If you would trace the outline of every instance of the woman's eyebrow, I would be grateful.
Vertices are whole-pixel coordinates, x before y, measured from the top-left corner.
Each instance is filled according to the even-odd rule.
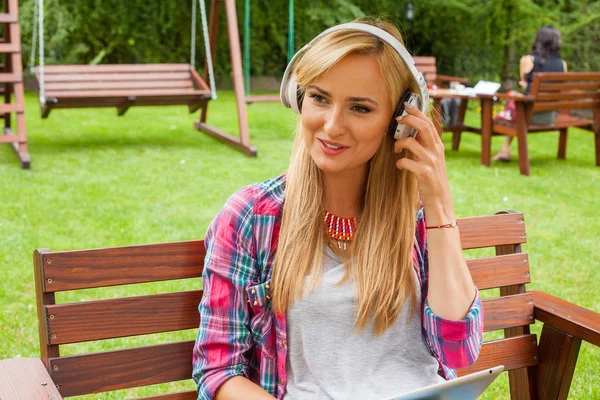
[[[352,102],[369,102],[375,104],[373,105],[378,105],[378,103],[374,100],[370,98],[366,97],[350,97],[345,100]]]
[[[345,99],[347,100],[345,101],[356,102],[369,102],[378,105],[378,103],[374,100],[368,97],[349,97]],[[308,88],[311,88],[316,90],[326,96],[331,96],[331,94],[325,90],[315,85],[309,85]]]

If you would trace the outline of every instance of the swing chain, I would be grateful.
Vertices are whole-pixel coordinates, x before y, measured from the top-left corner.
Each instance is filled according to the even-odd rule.
[[[44,82],[45,78],[44,71],[44,12],[44,0],[37,0],[38,18],[38,24],[39,46],[39,90],[40,104],[44,104],[46,103]]]
[[[191,42],[190,59],[190,63],[195,70],[196,54],[196,28],[197,12],[197,8],[196,1],[194,0],[192,2],[192,10],[191,33]]]
[[[211,93],[211,99],[217,99],[213,68],[211,51],[210,46],[206,15],[205,0],[198,0],[200,7],[202,21],[203,37],[205,44],[206,58],[206,62],[208,70]],[[192,2],[191,40],[190,59],[190,63],[193,69],[195,69],[196,53],[196,31],[197,9],[196,1],[194,0]]]
[[[198,0],[200,4],[200,8],[202,21],[203,31],[203,36],[205,44],[206,58],[206,62],[209,74],[210,87],[211,91],[211,96],[212,100],[216,100],[217,98],[213,67],[211,50],[210,45],[208,30],[208,25],[206,15],[206,11],[205,0]]]
[[[35,66],[37,46],[37,29],[38,25],[37,24],[39,9],[39,3],[35,0],[34,3],[32,31],[32,40],[29,69],[32,75],[35,73]]]

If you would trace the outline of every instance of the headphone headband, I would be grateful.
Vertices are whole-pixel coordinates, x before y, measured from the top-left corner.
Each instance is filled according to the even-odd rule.
[[[399,55],[415,79],[419,90],[421,111],[425,112],[429,102],[429,97],[426,80],[421,73],[417,71],[414,60],[404,46],[393,36],[384,30],[372,25],[361,23],[346,23],[331,27],[324,31],[299,50],[290,61],[284,73],[280,91],[280,99],[284,106],[288,108],[293,108],[298,114],[300,110],[296,100],[297,84],[290,85],[290,81],[294,81],[291,76],[295,65],[298,59],[316,42],[323,37],[333,32],[346,30],[366,32],[380,39],[391,46]]]

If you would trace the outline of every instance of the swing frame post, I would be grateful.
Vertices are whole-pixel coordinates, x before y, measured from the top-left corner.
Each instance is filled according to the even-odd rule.
[[[238,118],[239,138],[233,136],[206,123],[208,103],[203,107],[200,115],[200,119],[194,124],[197,129],[209,135],[227,143],[241,150],[248,156],[253,157],[257,156],[257,150],[250,142],[248,123],[247,110],[245,102],[245,93],[243,76],[242,71],[241,52],[237,22],[237,17],[235,4],[235,0],[225,0],[225,6],[228,34],[230,45],[230,55],[233,72],[234,93],[235,93]],[[219,28],[219,24],[220,4],[223,0],[211,0],[211,6],[209,23],[210,49],[213,61],[215,60],[217,40]],[[207,76],[208,72],[206,57],[205,60],[205,79]]]
[[[245,104],[262,103],[276,103],[280,102],[280,96],[277,94],[251,95],[250,84],[250,31],[249,27],[250,23],[250,11],[249,7],[245,7],[244,32],[244,47],[243,68],[244,78],[246,86],[245,95]],[[290,62],[295,53],[294,24],[294,0],[288,0],[288,26],[287,61]],[[246,0],[245,6],[249,6],[249,0]]]
[[[17,0],[3,0],[0,12],[4,18],[2,23],[4,30],[1,39],[5,47],[2,53],[4,57],[4,64],[0,68],[3,76],[0,83],[4,90],[3,96],[4,102],[0,103],[0,115],[4,123],[0,131],[0,143],[9,144],[18,158],[22,169],[30,169],[31,159],[28,149],[28,141],[26,131],[24,90],[22,70],[19,8]],[[15,114],[16,129],[13,130],[11,114]]]

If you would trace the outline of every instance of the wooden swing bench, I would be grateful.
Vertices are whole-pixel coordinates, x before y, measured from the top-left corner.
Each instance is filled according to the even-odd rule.
[[[36,250],[34,256],[36,292],[41,354],[41,358],[61,395],[67,397],[186,380],[191,383],[193,345],[199,323],[197,307],[202,295],[200,284],[205,255],[204,242],[194,241],[87,250],[52,252],[46,249]],[[521,244],[526,242],[525,226],[522,213],[502,212],[492,216],[463,218],[458,221],[463,249],[494,248],[497,255],[467,260],[475,284],[480,290],[499,289],[500,296],[484,299],[484,331],[503,331],[503,338],[484,343],[476,364],[457,372],[462,375],[504,364],[509,376],[511,400],[529,399],[550,400],[567,398],[582,340],[600,347],[600,315],[545,293],[527,291],[525,285],[531,281],[528,254],[521,252]],[[187,330],[192,330],[176,340],[173,333],[159,344],[91,353],[61,355],[60,347],[69,344],[125,337],[140,339],[140,335]],[[169,293],[156,294],[156,286],[129,286],[126,291],[135,290],[136,297],[115,297],[113,286],[188,279],[185,289]],[[57,304],[55,296],[79,290],[97,287],[94,293],[107,299],[82,301]],[[181,391],[181,386],[178,392],[151,397],[155,400],[196,400],[195,390]],[[529,331],[536,319],[544,323],[540,339]],[[266,306],[269,300],[267,291],[263,290],[252,299]]]
[[[211,97],[211,90],[190,64],[123,64],[119,65],[60,65],[44,67],[44,94],[45,102],[41,103],[42,118],[47,118],[53,108],[117,107],[117,115],[122,116],[131,106],[183,105],[187,105],[191,114],[205,105]],[[41,83],[40,69],[36,67],[36,77]]]

